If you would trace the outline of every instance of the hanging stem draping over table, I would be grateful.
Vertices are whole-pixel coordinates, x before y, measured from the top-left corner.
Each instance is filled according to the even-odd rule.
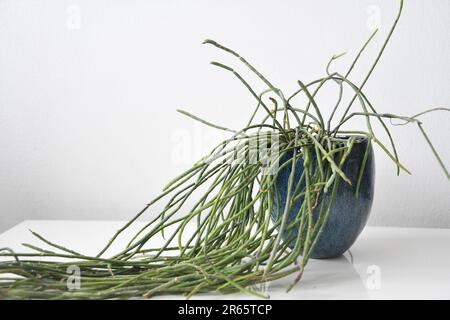
[[[33,252],[19,253],[7,248],[0,249],[0,298],[95,299],[149,297],[165,294],[183,294],[189,297],[195,294],[214,291],[225,293],[241,291],[263,298],[268,296],[251,289],[252,285],[271,281],[298,273],[290,288],[300,280],[316,243],[328,219],[339,183],[351,183],[342,170],[347,157],[362,134],[369,142],[354,190],[357,196],[371,142],[376,144],[394,163],[398,170],[409,172],[399,159],[392,136],[383,119],[398,120],[401,124],[416,123],[449,180],[449,173],[424,130],[420,117],[429,112],[450,111],[445,108],[433,108],[411,117],[378,112],[362,90],[379,61],[397,25],[403,6],[400,0],[400,10],[375,61],[361,84],[356,86],[348,77],[377,31],[372,33],[344,75],[330,71],[331,63],[343,54],[333,56],[327,66],[325,76],[308,83],[298,81],[299,89],[286,99],[285,95],[240,54],[212,40],[203,42],[232,55],[259,78],[267,88],[260,95],[236,69],[219,62],[211,63],[235,76],[256,100],[257,104],[244,128],[236,130],[203,119],[186,111],[178,110],[182,114],[213,128],[231,133],[231,137],[217,145],[210,153],[166,185],[162,192],[151,201],[134,217],[118,230],[97,256],[88,256],[52,242],[33,231],[34,236],[49,247],[43,248],[29,244],[23,244]],[[166,204],[130,239],[125,247],[106,258],[104,257],[118,237],[140,218],[147,214],[154,204],[163,200]],[[338,99],[329,118],[325,119],[317,100],[323,85],[329,82],[338,87]],[[276,181],[279,170],[290,167],[286,203],[281,207]],[[76,264],[81,270],[81,287],[71,292],[67,287],[67,267]],[[342,130],[342,126],[355,117],[364,117],[368,128],[361,130]],[[353,97],[342,112],[340,120],[332,125],[334,116],[338,115],[343,99],[343,90],[349,88]],[[390,147],[386,146],[374,131],[372,120],[378,121],[389,139]],[[288,221],[287,215],[299,200],[302,204],[294,221]],[[304,107],[294,105],[293,100],[302,93],[307,102]],[[295,167],[301,162],[304,169],[300,179],[294,180]],[[156,239],[163,241],[159,247],[150,246],[150,241]],[[330,201],[319,203],[319,198],[329,196]]]

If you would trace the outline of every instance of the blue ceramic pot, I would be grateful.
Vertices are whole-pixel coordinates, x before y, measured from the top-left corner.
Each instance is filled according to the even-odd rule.
[[[372,147],[370,148],[369,155],[365,165],[361,182],[358,199],[355,195],[355,189],[359,173],[367,146],[368,139],[364,137],[359,137],[358,141],[353,146],[351,152],[345,162],[342,170],[352,183],[352,186],[340,179],[335,199],[327,222],[318,240],[310,257],[319,259],[332,258],[341,255],[351,247],[363,229],[368,219],[373,200],[374,190],[374,159]],[[279,197],[279,212],[274,211],[271,217],[275,220],[278,214],[282,214],[285,206],[287,194],[288,181],[291,170],[291,164],[289,164],[279,170],[276,181]],[[302,205],[303,199],[301,199],[295,203],[290,212],[287,220],[288,224],[294,220]],[[294,187],[298,182],[304,169],[303,164],[303,158],[296,163],[296,169],[294,183]],[[326,201],[325,205],[328,203],[331,191],[327,196],[321,198],[314,213],[314,218],[318,217],[321,201]],[[292,157],[292,153],[286,155],[280,160],[280,165],[288,160]],[[296,236],[299,225],[294,229],[294,236]],[[290,247],[294,247],[294,242],[291,242]]]

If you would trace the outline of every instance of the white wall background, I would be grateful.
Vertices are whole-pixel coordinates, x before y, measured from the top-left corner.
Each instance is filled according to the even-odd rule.
[[[379,19],[381,30],[355,71],[353,80],[360,81],[382,42],[398,7],[397,1],[378,0],[262,1],[143,1],[75,1],[41,1],[1,0],[0,9],[0,232],[24,219],[128,219],[155,195],[168,180],[184,168],[219,138],[214,130],[199,127],[174,111],[180,107],[226,126],[238,128],[244,124],[254,105],[253,99],[236,79],[207,63],[211,60],[219,60],[238,66],[236,61],[212,48],[200,45],[203,38],[213,38],[238,50],[280,87],[290,92],[296,89],[296,79],[309,81],[323,75],[325,65],[332,54],[349,51],[335,67],[343,72],[371,31],[370,27]],[[450,0],[406,0],[404,14],[395,34],[366,90],[379,111],[410,115],[429,107],[442,106],[450,107]],[[450,227],[450,186],[415,126],[393,128],[401,157],[414,175],[395,177],[395,166],[377,150],[376,197],[370,221],[371,225]],[[450,167],[450,114],[427,115],[423,120],[446,164]],[[330,96],[322,99],[329,110],[335,93],[330,91]],[[187,152],[183,157],[177,156],[180,146]]]

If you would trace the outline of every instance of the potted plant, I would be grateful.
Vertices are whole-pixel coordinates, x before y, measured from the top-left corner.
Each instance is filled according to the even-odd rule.
[[[157,295],[179,293],[189,297],[198,293],[216,291],[224,293],[242,291],[261,297],[268,296],[248,289],[250,285],[275,280],[296,273],[297,277],[292,286],[299,281],[309,258],[328,258],[342,254],[352,245],[366,223],[373,198],[374,172],[373,146],[379,147],[393,162],[399,172],[410,172],[400,161],[386,120],[395,120],[402,124],[415,124],[423,135],[449,180],[450,176],[425,132],[419,117],[428,112],[450,110],[443,108],[430,109],[413,116],[402,116],[389,113],[379,113],[363,91],[365,85],[379,61],[400,17],[403,5],[401,0],[398,15],[375,61],[361,84],[354,84],[349,77],[358,60],[376,32],[371,35],[345,74],[331,71],[332,62],[343,55],[335,55],[330,59],[323,77],[307,83],[298,80],[298,89],[288,97],[236,52],[212,40],[204,41],[236,57],[268,87],[259,95],[242,76],[231,67],[218,62],[212,64],[230,73],[241,81],[255,99],[257,104],[245,127],[239,130],[234,130],[206,121],[183,110],[179,112],[216,129],[230,131],[230,137],[220,143],[211,152],[165,186],[162,192],[116,233],[97,256],[88,256],[49,241],[37,233],[32,233],[52,249],[48,249],[26,244],[34,253],[19,253],[5,248],[0,255],[11,259],[0,264],[0,273],[19,276],[0,278],[0,296],[8,298],[50,298],[93,299],[148,297]],[[166,200],[164,208],[130,239],[127,246],[113,255],[103,257],[118,236],[146,212],[155,202]],[[339,96],[328,119],[323,118],[323,106],[319,106],[316,99],[325,83],[331,83],[336,86]],[[82,273],[81,289],[69,292],[64,282],[68,277],[66,270],[68,263],[78,265]],[[343,130],[343,125],[353,117],[363,117],[366,121],[366,129]],[[389,139],[388,145],[381,141],[371,125],[375,122],[379,123]],[[162,236],[162,244],[157,247],[148,247],[149,241]],[[351,90],[354,98],[344,103],[343,90]],[[299,106],[293,102],[301,94],[307,99],[306,104]],[[68,258],[71,262],[54,262],[53,258]],[[194,205],[188,205],[188,199],[196,199]]]

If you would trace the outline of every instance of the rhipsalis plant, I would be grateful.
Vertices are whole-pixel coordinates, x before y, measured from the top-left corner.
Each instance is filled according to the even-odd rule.
[[[241,291],[263,298],[267,295],[248,289],[253,285],[278,279],[296,273],[297,277],[292,285],[299,281],[316,242],[327,220],[339,183],[350,183],[341,168],[353,146],[362,135],[371,144],[380,148],[392,161],[398,172],[410,172],[400,161],[387,121],[416,125],[430,147],[448,179],[450,175],[425,132],[419,117],[429,112],[450,110],[443,108],[434,108],[412,116],[402,116],[389,113],[379,113],[363,91],[364,87],[381,57],[396,27],[402,11],[404,1],[400,1],[399,12],[375,61],[361,84],[356,84],[349,79],[353,69],[377,31],[373,32],[345,73],[331,72],[331,63],[342,55],[333,56],[329,62],[323,77],[310,82],[298,81],[298,89],[288,97],[236,52],[212,40],[203,41],[232,55],[257,76],[268,88],[258,94],[234,68],[218,62],[211,63],[239,80],[256,100],[256,106],[244,128],[236,130],[213,124],[185,111],[178,111],[213,128],[230,132],[230,137],[172,181],[132,219],[120,229],[96,256],[88,256],[56,244],[36,233],[32,233],[48,247],[44,248],[24,243],[32,252],[20,253],[7,248],[1,249],[0,278],[0,298],[26,298],[95,299],[149,297],[166,294],[183,294],[189,297],[197,293],[212,292],[226,293]],[[148,213],[147,224],[128,241],[128,245],[118,252],[109,253],[111,244],[128,228]],[[285,205],[280,206],[276,182],[278,172],[289,165],[291,169]],[[318,106],[317,99],[322,87],[329,82],[337,87],[338,98],[334,106]],[[68,265],[77,265],[81,271],[81,288],[69,292],[66,282]],[[366,128],[361,130],[343,130],[342,126],[354,117],[363,117],[366,121]],[[286,216],[297,201],[303,202],[294,222],[288,222]],[[385,145],[374,131],[372,123],[379,123],[389,140]],[[293,175],[300,160],[305,169],[299,181],[295,181]],[[307,99],[305,105],[296,105],[293,101],[301,95]],[[165,204],[160,212],[153,211],[153,205],[164,200]],[[352,91],[352,98],[345,103],[343,90]],[[157,248],[148,244],[155,239],[164,239]],[[318,200],[326,196],[332,199],[318,207]],[[357,198],[362,174],[353,189]],[[323,109],[332,110],[328,119],[323,118]]]

